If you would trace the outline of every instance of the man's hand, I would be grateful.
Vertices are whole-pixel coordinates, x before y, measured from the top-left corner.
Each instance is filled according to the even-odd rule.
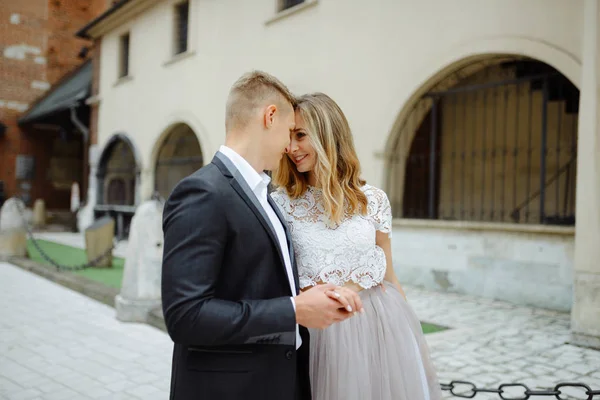
[[[311,289],[306,291],[295,297],[296,311],[296,320],[298,324],[310,328],[324,329],[334,323],[342,321],[354,315],[355,311],[362,311],[362,304],[357,293],[350,290],[345,290],[332,284],[317,285]]]

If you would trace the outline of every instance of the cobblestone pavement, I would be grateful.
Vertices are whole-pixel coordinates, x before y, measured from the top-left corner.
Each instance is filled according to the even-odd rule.
[[[600,390],[600,352],[567,344],[569,337],[570,316],[566,313],[517,306],[501,302],[462,295],[430,292],[408,287],[406,291],[410,302],[421,320],[455,328],[426,336],[442,383],[447,383],[453,380],[464,380],[472,382],[479,387],[495,389],[502,383],[522,383],[535,390],[550,388],[561,382],[578,382],[586,384],[595,390]],[[565,388],[562,396],[571,395],[578,399],[587,399],[582,391]],[[514,387],[505,397],[523,398],[524,389]],[[476,399],[499,399],[498,394],[477,394]],[[532,399],[547,399],[550,397],[532,397]]]
[[[166,333],[142,324],[121,323],[115,319],[114,309],[6,263],[0,264],[0,399],[20,400],[119,399],[168,399],[168,391],[172,344]],[[552,387],[558,382],[571,381],[586,383],[594,389],[600,389],[600,352],[568,345],[569,331],[569,314],[515,306],[500,302],[460,295],[435,293],[407,287],[406,291],[411,303],[421,320],[454,328],[443,332],[426,335],[442,383],[452,380],[468,380],[480,387],[497,388],[500,383],[522,382],[532,388]],[[475,399],[499,399],[497,394],[478,394]],[[579,398],[585,398],[580,392],[569,392]],[[522,391],[513,392],[515,397],[522,397]]]

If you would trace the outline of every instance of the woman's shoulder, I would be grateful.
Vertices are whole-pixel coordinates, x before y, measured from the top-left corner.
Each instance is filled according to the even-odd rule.
[[[385,191],[372,185],[366,184],[361,187],[361,189],[365,194],[369,200],[373,199],[383,201],[387,199],[387,195]]]
[[[385,191],[376,187],[369,185],[364,185],[362,188],[367,198],[368,203],[367,208],[368,215],[372,220],[377,230],[391,235],[392,227],[392,212],[389,200]]]

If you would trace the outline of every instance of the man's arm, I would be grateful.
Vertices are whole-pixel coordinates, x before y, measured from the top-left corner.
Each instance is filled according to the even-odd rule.
[[[293,305],[289,297],[261,300],[226,301],[213,296],[222,265],[227,237],[227,224],[220,197],[216,189],[207,182],[199,179],[187,178],[176,187],[165,206],[163,217],[164,247],[162,274],[162,298],[165,321],[168,332],[175,343],[205,345],[244,344],[250,338],[274,333],[295,331],[296,318]]]

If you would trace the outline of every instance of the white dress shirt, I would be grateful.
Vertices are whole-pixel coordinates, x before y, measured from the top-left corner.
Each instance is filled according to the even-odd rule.
[[[263,172],[259,174],[245,159],[232,149],[223,145],[218,150],[229,159],[238,170],[262,206],[270,221],[275,230],[284,260],[286,270],[292,294],[296,293],[295,281],[291,264],[290,254],[284,229],[281,222],[268,202],[268,185],[270,182],[270,177]],[[299,334],[299,328],[296,323],[296,350],[303,343]],[[294,298],[291,298],[292,303],[295,311],[295,305]]]

